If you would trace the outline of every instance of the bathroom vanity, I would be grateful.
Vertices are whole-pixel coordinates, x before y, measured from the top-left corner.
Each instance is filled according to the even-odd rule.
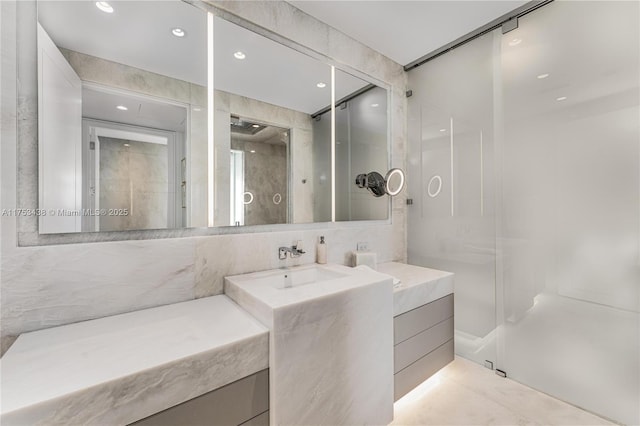
[[[132,423],[172,407],[173,408],[140,424],[202,424],[204,419],[216,419],[217,424],[240,424],[249,420],[257,421],[267,406],[268,330],[225,296],[220,295],[22,334],[2,358],[2,402],[0,420],[1,425],[69,424],[120,425]]]
[[[225,278],[225,294],[22,334],[2,359],[2,381],[3,397],[0,418],[2,425],[27,424],[93,424],[179,425],[357,424],[388,424],[393,418],[393,403],[453,359],[453,274],[394,262],[378,265],[378,273],[368,268],[351,268],[340,265],[306,265],[234,276]],[[394,288],[392,276],[401,280]]]
[[[388,424],[393,418],[393,332],[392,321],[393,309],[392,278],[369,269],[350,268],[340,265],[319,265],[314,264],[286,269],[279,269],[236,276],[225,277],[225,293],[269,328],[270,406],[270,425],[319,424],[342,425],[353,424]]]
[[[400,283],[394,286],[394,401],[399,399],[454,359],[454,327],[453,282],[454,274],[448,272],[394,262],[379,264],[377,270],[399,279]]]

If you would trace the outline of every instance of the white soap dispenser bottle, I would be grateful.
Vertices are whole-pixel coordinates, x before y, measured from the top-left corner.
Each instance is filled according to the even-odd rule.
[[[324,240],[324,236],[320,236],[320,241],[317,245],[317,263],[320,264],[326,264],[327,262],[327,245]]]

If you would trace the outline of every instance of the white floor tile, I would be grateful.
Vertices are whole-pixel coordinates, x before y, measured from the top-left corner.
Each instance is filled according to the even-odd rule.
[[[401,399],[394,406],[394,421],[392,425],[572,425],[609,425],[613,423],[566,403],[534,390],[514,381],[496,376],[494,372],[463,358],[457,357],[454,361],[424,383]]]

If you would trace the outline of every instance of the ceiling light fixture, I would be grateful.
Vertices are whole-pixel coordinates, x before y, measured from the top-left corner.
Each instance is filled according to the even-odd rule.
[[[177,37],[184,37],[186,34],[186,32],[182,29],[178,27],[172,29],[172,34]]]
[[[444,128],[440,129],[440,132],[445,132],[446,130],[447,129]]]
[[[250,153],[254,153],[257,151],[253,150],[250,150]]]
[[[237,59],[242,60],[246,58],[246,56],[242,51],[238,51],[234,53],[234,57]]]
[[[549,77],[550,74],[546,73],[542,74],[541,74],[537,76],[537,79],[544,79],[548,77]]]
[[[522,43],[523,40],[519,38],[514,38],[508,43],[510,47],[511,46],[516,46]]]
[[[319,88],[325,88],[326,86],[327,85],[323,82],[320,82],[315,85]]]
[[[118,105],[116,108],[119,110],[123,111],[127,111],[128,109],[129,108],[123,105]]]
[[[556,98],[556,101],[563,101],[567,99],[567,97],[565,96],[560,97]]]
[[[378,103],[377,103],[370,104],[372,105],[370,106],[375,108],[379,106],[379,104]]]
[[[124,143],[123,146],[126,147],[130,147],[130,144],[126,143]]]
[[[97,1],[95,4],[97,8],[106,13],[113,13],[114,9],[113,8],[108,2],[104,1]]]
[[[254,128],[258,128],[261,126],[257,124],[253,124],[252,127]]]

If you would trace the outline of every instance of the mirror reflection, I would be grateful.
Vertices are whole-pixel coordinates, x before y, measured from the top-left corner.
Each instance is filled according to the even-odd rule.
[[[61,1],[39,1],[38,6],[38,69],[40,184],[40,207],[57,214],[40,217],[40,233],[56,233],[86,231],[112,231],[172,228],[187,226],[198,219],[194,214],[207,204],[188,203],[201,197],[203,184],[190,180],[189,156],[193,147],[207,146],[207,18],[205,13],[182,1],[153,2],[110,2],[106,11],[93,2]],[[154,19],[148,19],[152,7]]]
[[[389,202],[377,202],[355,193],[352,182],[358,173],[388,168],[387,91],[338,69],[332,86],[332,66],[216,16],[209,26],[206,12],[183,1],[111,1],[106,11],[94,2],[38,1],[39,207],[57,213],[40,218],[40,233],[92,232],[216,226],[233,226],[377,219],[387,219]],[[331,132],[331,92],[335,91],[335,136]],[[209,71],[208,58],[214,65]]]
[[[290,129],[264,125],[233,116],[231,118],[230,187],[231,195],[231,225],[239,226],[244,225],[256,225],[280,223],[287,223],[288,209],[288,172],[289,137]]]

